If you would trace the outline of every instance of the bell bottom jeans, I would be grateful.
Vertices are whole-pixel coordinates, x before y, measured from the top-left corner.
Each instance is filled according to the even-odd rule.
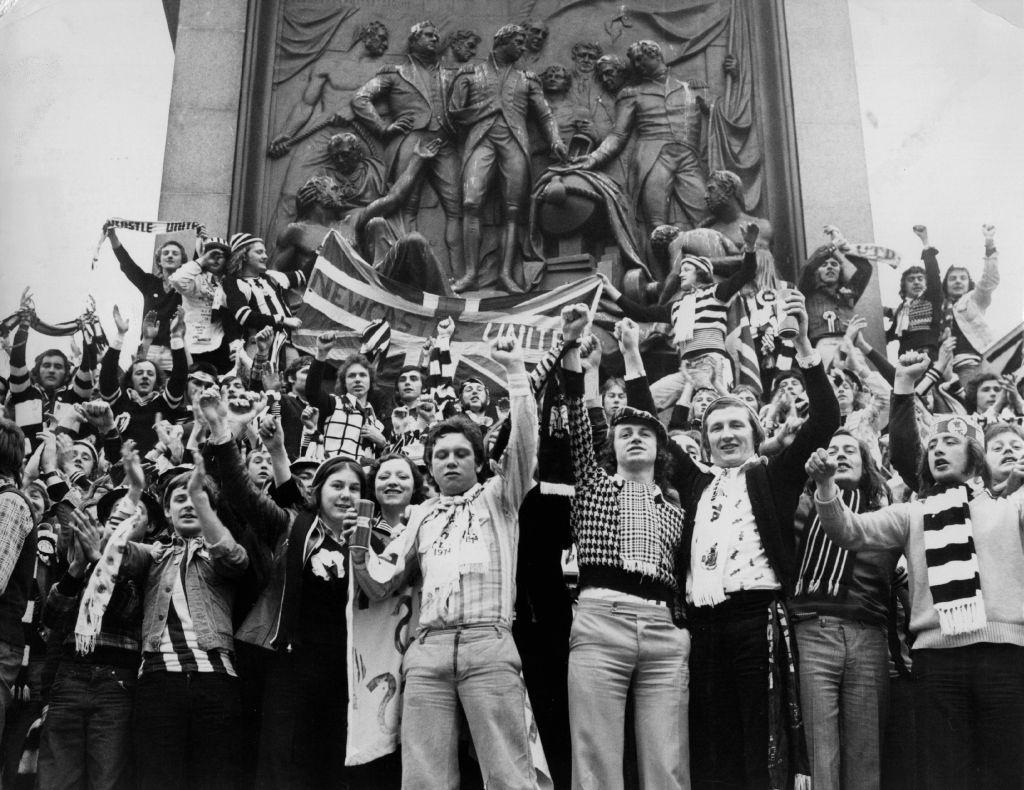
[[[569,661],[569,707],[574,790],[622,790],[626,703],[632,685],[635,710],[635,740],[641,790],[681,790],[690,788],[689,745],[689,631],[675,627],[669,609],[663,605],[588,599],[581,598],[571,630]]]
[[[799,674],[801,697],[813,783],[816,790],[878,790],[880,782],[881,738],[888,692],[888,645],[884,626],[866,624],[834,617],[818,616],[797,624],[795,629],[800,659]]]

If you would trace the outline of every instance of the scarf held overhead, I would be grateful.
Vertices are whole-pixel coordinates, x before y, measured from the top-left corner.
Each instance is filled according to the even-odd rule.
[[[159,220],[151,221],[122,219],[124,218],[110,218],[105,225],[115,228],[153,234],[165,234],[197,229],[201,224],[194,220],[172,221],[163,221]],[[104,233],[97,244],[92,260],[92,268],[94,268],[99,256],[100,251],[107,235]]]

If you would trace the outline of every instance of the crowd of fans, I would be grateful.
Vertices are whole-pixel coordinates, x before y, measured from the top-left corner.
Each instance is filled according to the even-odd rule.
[[[243,232],[224,240],[200,234],[195,255],[173,242],[157,249],[152,274],[138,266],[107,227],[121,270],[143,294],[142,344],[126,369],[120,365],[128,324],[116,309],[106,337],[88,329],[75,360],[53,348],[28,361],[25,348],[37,316],[27,292],[4,350],[10,357],[0,429],[0,719],[4,786],[47,787],[538,787],[538,737],[555,787],[592,788],[1003,788],[1024,786],[1024,404],[1016,377],[988,370],[980,354],[992,340],[985,313],[999,278],[993,227],[984,227],[984,264],[978,281],[960,264],[941,274],[936,250],[920,225],[923,265],[906,268],[888,334],[899,351],[871,346],[857,304],[872,270],[838,236],[810,256],[795,287],[755,293],[757,225],[749,225],[742,264],[718,281],[707,258],[679,255],[672,263],[679,291],[661,306],[633,302],[608,282],[606,293],[625,313],[602,348],[587,304],[563,309],[560,338],[529,372],[515,337],[498,337],[490,352],[507,377],[504,393],[475,378],[455,379],[457,324],[444,318],[417,363],[400,369],[392,389],[377,382],[390,335],[383,321],[369,325],[359,352],[332,363],[339,336],[322,332],[312,358],[288,348],[304,276],[272,271],[263,240]],[[363,677],[348,643],[354,608],[389,607],[412,588],[418,603],[402,652],[400,749],[359,766],[347,765],[348,684]],[[750,301],[762,387],[741,384],[724,342],[733,301]],[[646,341],[634,320],[668,323],[679,371],[649,382]]]

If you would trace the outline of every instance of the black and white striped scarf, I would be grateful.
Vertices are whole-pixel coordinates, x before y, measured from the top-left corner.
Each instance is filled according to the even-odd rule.
[[[852,578],[856,555],[834,543],[822,529],[817,511],[814,508],[810,526],[807,531],[802,553],[802,558],[794,595],[810,595],[837,598],[849,585]],[[862,498],[859,490],[842,490],[842,501],[855,513],[862,513]]]
[[[979,567],[975,548],[970,512],[971,489],[963,484],[927,497],[920,502],[923,508],[923,533],[929,586],[943,636],[952,636],[976,631],[988,623],[981,590]]]

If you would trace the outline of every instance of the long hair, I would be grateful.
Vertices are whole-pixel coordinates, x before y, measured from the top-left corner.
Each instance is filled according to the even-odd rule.
[[[332,474],[347,469],[354,473],[360,484],[360,496],[365,498],[367,491],[367,483],[366,476],[360,464],[354,461],[347,459],[342,456],[335,456],[322,463],[316,472],[310,486],[312,493],[312,501],[314,510],[319,512],[321,505],[321,496],[324,485]]]
[[[345,385],[345,378],[349,370],[357,364],[362,366],[368,371],[369,383],[367,397],[373,392],[375,383],[375,371],[373,365],[365,355],[357,353],[348,356],[343,362],[339,368],[335,384],[335,392],[339,395],[345,395],[347,392]]]
[[[983,447],[980,442],[967,440],[968,456],[968,464],[966,481],[974,477],[981,477],[986,487],[991,486],[991,478],[986,461]],[[922,485],[921,496],[927,496],[936,492],[939,488],[931,471],[928,462],[928,453],[926,448],[921,457],[919,475]]]
[[[969,271],[966,267],[953,265],[948,268],[943,277],[942,284],[942,292],[945,298],[949,299],[948,288],[948,283],[951,273],[958,271],[962,271],[968,274],[968,292],[975,289],[975,283]]]
[[[657,448],[654,465],[654,482],[666,493],[671,487],[670,477],[674,466],[672,457],[666,444],[659,439],[657,444]],[[614,445],[614,427],[610,427],[607,437],[598,454],[598,464],[610,475],[616,474],[618,466]]]
[[[1000,377],[995,373],[988,371],[984,371],[974,375],[966,382],[964,390],[964,403],[969,414],[976,413],[978,406],[977,401],[978,391],[981,386],[988,381],[999,380]]]
[[[64,352],[59,349],[52,348],[44,351],[36,356],[33,368],[31,369],[30,376],[31,381],[38,384],[41,365],[44,359],[48,357],[60,357],[64,364],[65,370],[64,383],[70,382],[72,371],[72,364]]]
[[[142,363],[147,363],[153,365],[155,373],[153,392],[160,392],[164,386],[164,376],[163,372],[155,363],[148,359],[139,359],[132,362],[132,363],[122,376],[120,385],[123,392],[133,388],[132,376],[135,366]]]
[[[868,509],[874,510],[888,505],[891,499],[885,476],[880,469],[871,452],[869,445],[843,427],[833,433],[833,437],[842,435],[847,436],[856,441],[860,456],[862,468],[861,476],[858,486],[862,500],[866,505]]]

